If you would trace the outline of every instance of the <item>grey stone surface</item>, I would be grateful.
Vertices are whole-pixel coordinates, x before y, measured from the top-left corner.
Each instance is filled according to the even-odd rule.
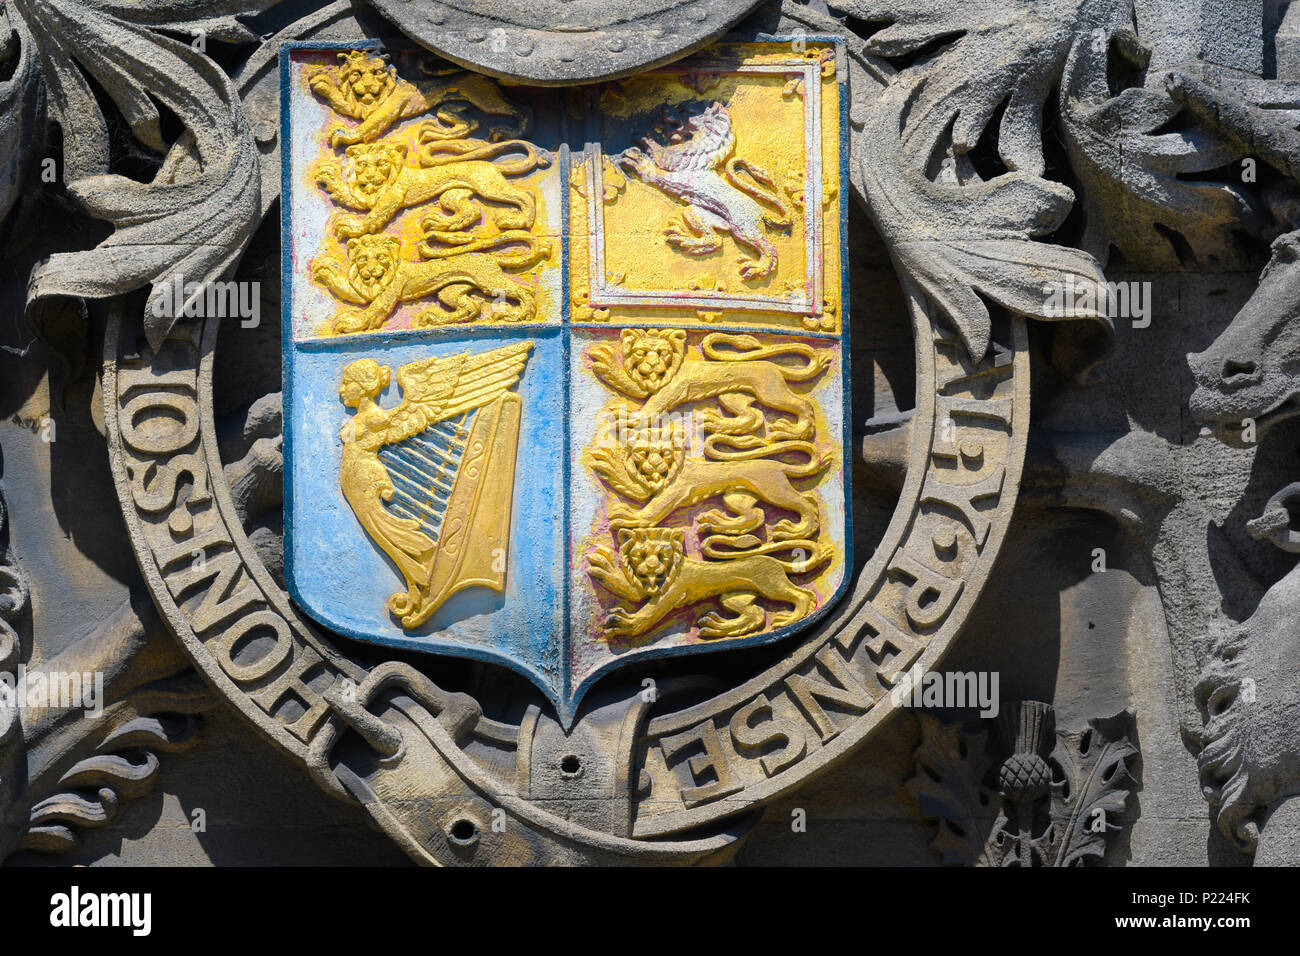
[[[1152,67],[1162,69],[1193,61],[1201,61],[1257,75],[1263,75],[1265,56],[1265,26],[1270,21],[1274,5],[1270,0],[1136,0],[1139,32],[1153,39]]]
[[[424,46],[466,66],[507,79],[545,85],[580,83],[622,76],[681,57],[723,33],[761,0],[692,0],[688,3],[640,2],[636,0],[540,0],[526,6],[507,0],[410,3],[406,0],[368,0],[407,35]]]
[[[1300,80],[1300,7],[1293,4],[1285,7],[1285,12],[1275,35],[1276,77],[1280,80]]]

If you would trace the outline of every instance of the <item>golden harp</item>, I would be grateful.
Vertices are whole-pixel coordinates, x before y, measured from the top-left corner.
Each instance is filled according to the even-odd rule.
[[[342,428],[341,490],[365,532],[402,572],[408,590],[392,594],[387,606],[405,629],[420,627],[452,594],[476,585],[504,593],[515,465],[522,401],[511,389],[521,377],[533,343],[527,341],[487,351],[426,359],[400,366],[396,375],[404,400],[393,409],[384,409],[375,401],[389,382],[389,368],[366,358],[349,364],[343,371],[339,397],[356,413]]]

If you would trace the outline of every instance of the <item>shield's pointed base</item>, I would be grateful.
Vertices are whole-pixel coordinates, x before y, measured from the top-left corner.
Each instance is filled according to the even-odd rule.
[[[632,801],[637,781],[632,779],[632,757],[630,744],[654,699],[638,692],[628,697],[597,701],[575,724],[572,713],[555,718],[535,706],[529,707],[520,726],[517,772],[522,796],[537,806],[587,828],[619,836],[631,836]]]

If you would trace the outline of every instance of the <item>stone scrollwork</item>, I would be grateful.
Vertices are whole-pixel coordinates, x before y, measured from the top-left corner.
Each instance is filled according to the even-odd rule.
[[[50,660],[29,663],[31,648],[19,639],[30,611],[28,581],[7,550],[0,560],[0,669],[5,691],[0,703],[0,827],[0,860],[21,849],[63,854],[79,846],[82,831],[112,824],[122,803],[144,796],[156,785],[161,754],[186,751],[199,742],[198,715],[216,704],[213,695],[167,646],[141,653],[151,637],[157,645],[160,630],[155,615],[138,616],[129,602],[101,626]],[[93,709],[70,709],[55,701],[70,676],[80,682],[98,681]],[[0,497],[0,540],[5,536],[8,514]]]
[[[1017,314],[1039,319],[1086,318],[1107,322],[1104,297],[1096,307],[1065,315],[1052,310],[1044,288],[1069,284],[1094,287],[1104,282],[1098,263],[1088,252],[1037,240],[1057,230],[1076,199],[1071,189],[1046,177],[1041,133],[1051,93],[1069,65],[1092,41],[1092,30],[1115,30],[1097,9],[1106,5],[1080,2],[1009,4],[994,0],[955,4],[934,0],[904,4],[882,0],[856,0],[832,6],[862,20],[888,23],[859,46],[862,70],[883,88],[875,101],[861,94],[854,107],[862,126],[855,143],[853,180],[900,269],[953,323],[976,359],[988,350],[989,300]],[[1006,170],[986,179],[970,157],[1001,108],[996,147]],[[901,69],[893,64],[948,36],[953,40],[939,51]]]
[[[147,312],[146,335],[158,344],[175,316],[167,294],[175,278],[198,284],[221,278],[238,260],[260,217],[259,162],[248,121],[231,78],[209,57],[170,34],[177,32],[245,42],[254,37],[237,17],[269,3],[220,3],[210,6],[210,17],[192,22],[189,4],[80,3],[69,0],[13,0],[5,9],[20,46],[20,65],[40,74],[25,84],[11,111],[20,115],[32,101],[42,102],[62,131],[63,146],[58,179],[89,214],[114,226],[114,232],[94,249],[51,255],[32,272],[27,296],[33,323],[40,328],[46,302],[55,298],[104,299],[150,285],[155,290]],[[100,84],[139,144],[164,156],[151,182],[141,182],[111,171],[110,125],[88,78]],[[164,138],[160,105],[181,122],[185,132],[169,144]]]

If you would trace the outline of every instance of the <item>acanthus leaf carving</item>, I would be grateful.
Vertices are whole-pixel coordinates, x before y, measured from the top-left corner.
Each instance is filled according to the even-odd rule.
[[[25,99],[45,92],[63,133],[63,181],[89,214],[112,224],[115,232],[92,250],[54,254],[34,268],[28,287],[28,313],[33,326],[41,331],[47,301],[59,297],[102,299],[149,285],[153,288],[144,331],[151,343],[158,344],[203,283],[218,279],[234,265],[261,216],[258,154],[239,98],[227,73],[194,45],[156,31],[185,22],[184,31],[197,37],[204,23],[233,38],[229,17],[234,5],[223,4],[197,25],[188,21],[189,5],[161,3],[147,6],[103,0],[90,4],[59,0],[17,0],[8,6],[22,44],[32,44],[39,53],[44,86],[28,85]],[[146,183],[109,171],[110,123],[98,101],[91,80],[106,92],[138,142],[165,156],[152,181]],[[169,146],[164,142],[159,105],[176,117],[186,130]],[[173,283],[179,280],[183,289],[199,288],[182,302],[173,303]],[[21,99],[10,108],[25,108]]]
[[[1089,42],[1099,15],[1095,4],[1071,0],[1015,6],[990,0],[957,5],[930,0],[904,5],[892,0],[852,0],[834,6],[863,20],[890,24],[867,39],[864,49],[886,90],[866,111],[855,175],[876,223],[906,277],[915,282],[952,321],[975,359],[987,353],[991,317],[985,298],[1015,313],[1036,319],[1086,318],[1109,324],[1101,268],[1090,253],[1036,240],[1060,228],[1076,199],[1070,188],[1046,178],[1041,133],[1046,106],[1075,45]],[[985,180],[971,157],[1001,107],[997,149],[1007,170]],[[1093,289],[1091,304],[1061,310],[1051,292],[1065,286]],[[899,57],[916,59],[898,70],[887,61]]]
[[[1169,82],[1129,87],[1112,95],[1107,82],[1108,45],[1082,45],[1069,57],[1061,98],[1061,128],[1074,172],[1079,177],[1084,213],[1082,247],[1105,263],[1116,248],[1130,267],[1168,269],[1195,264],[1241,265],[1248,259],[1237,233],[1265,229],[1268,215],[1241,184],[1216,181],[1211,173],[1247,155],[1204,118],[1180,116],[1184,103],[1170,92],[1177,88],[1176,74],[1169,74]],[[1146,71],[1150,50],[1127,28],[1115,34],[1127,39],[1114,47],[1134,71]]]
[[[183,753],[198,744],[200,726],[196,713],[212,706],[216,699],[192,670],[176,678],[151,686],[107,709],[101,721],[81,721],[87,734],[76,742],[60,741],[60,747],[73,755],[70,767],[64,758],[45,776],[38,777],[24,797],[30,806],[26,831],[21,837],[17,848],[55,853],[68,852],[80,845],[79,830],[101,827],[113,821],[122,803],[146,795],[154,787],[161,764],[159,753]]]

